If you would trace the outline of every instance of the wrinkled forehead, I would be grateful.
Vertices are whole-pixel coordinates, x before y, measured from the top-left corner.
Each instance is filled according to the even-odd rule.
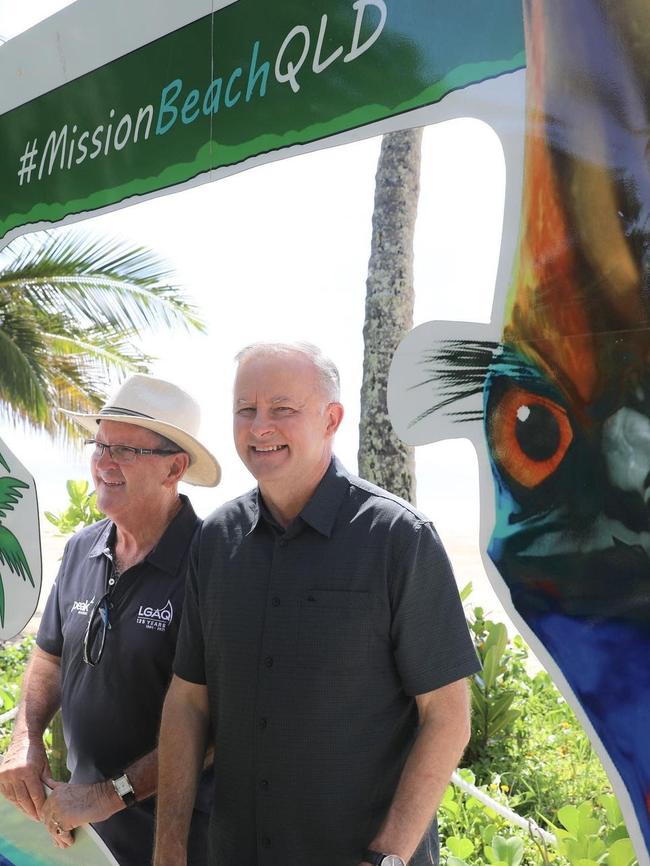
[[[158,434],[146,428],[134,424],[112,421],[101,420],[97,428],[96,439],[106,444],[117,444],[130,445],[136,447],[157,447],[159,440]]]

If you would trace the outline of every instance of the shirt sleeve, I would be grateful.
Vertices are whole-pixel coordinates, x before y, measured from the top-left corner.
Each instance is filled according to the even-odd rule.
[[[197,684],[206,684],[204,641],[199,599],[198,583],[199,563],[198,565],[201,532],[195,534],[190,553],[190,559],[185,591],[185,597],[173,668],[174,673],[182,679]]]
[[[69,558],[69,542],[65,547],[60,567],[48,597],[37,633],[36,640],[37,646],[45,652],[55,656],[61,657],[63,649],[63,639],[61,605],[61,587],[65,580],[65,574]]]
[[[392,624],[391,629],[395,660],[406,693],[413,696],[427,693],[475,673],[480,667],[467,625],[460,597],[450,563],[439,537],[430,522],[419,522],[410,528],[410,536],[402,548],[395,566],[391,589]]]

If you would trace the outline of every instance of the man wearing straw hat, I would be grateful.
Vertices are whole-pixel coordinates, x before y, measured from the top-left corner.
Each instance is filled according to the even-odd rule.
[[[23,694],[11,744],[0,770],[0,791],[32,818],[43,821],[59,848],[72,844],[74,827],[91,822],[122,866],[142,866],[151,860],[157,767],[156,741],[162,705],[170,677],[182,606],[189,544],[200,522],[186,496],[178,494],[178,481],[214,487],[220,480],[220,466],[198,439],[200,407],[188,394],[171,383],[142,374],[130,377],[97,415],[66,414],[87,431],[97,503],[108,518],[75,534],[66,546],[59,573],[46,606],[36,640],[37,645],[24,679]],[[42,735],[59,705],[62,711],[71,780],[69,784],[51,781]],[[203,779],[194,808],[191,864],[204,863],[210,783]],[[55,789],[46,802],[42,782]]]

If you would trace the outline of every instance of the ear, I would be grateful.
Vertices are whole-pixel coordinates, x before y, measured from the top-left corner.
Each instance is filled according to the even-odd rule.
[[[342,404],[337,402],[332,402],[327,405],[326,410],[327,425],[326,428],[326,435],[331,438],[335,435],[342,421],[344,414],[344,409]]]
[[[164,481],[165,486],[171,486],[177,484],[182,478],[189,467],[190,463],[189,455],[185,452],[181,452],[174,455],[169,467],[168,474]]]

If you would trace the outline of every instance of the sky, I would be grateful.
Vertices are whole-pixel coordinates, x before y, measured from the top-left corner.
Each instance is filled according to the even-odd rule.
[[[256,340],[299,339],[316,343],[339,364],[346,415],[335,449],[349,469],[356,472],[357,432],[363,351],[362,333],[376,166],[380,142],[377,138],[266,165],[208,184],[85,221],[82,228],[147,246],[164,255],[176,271],[178,281],[200,310],[207,324],[207,336],[162,332],[143,340],[145,349],[157,358],[150,372],[178,383],[196,396],[202,407],[202,439],[222,463],[223,481],[216,490],[187,489],[201,515],[252,486],[253,479],[240,464],[231,441],[231,391],[236,350]],[[502,149],[495,133],[477,121],[462,118],[425,129],[420,196],[415,247],[415,325],[432,319],[485,321],[489,318],[499,250],[505,171]],[[477,467],[473,447],[463,439],[416,448],[418,507],[431,516],[449,549],[461,585],[471,578],[495,609],[500,608],[487,586],[477,549],[479,508]],[[65,479],[89,477],[82,454],[57,448],[48,438],[0,424],[0,436],[36,478],[41,509],[60,510],[66,504]],[[32,0],[28,3],[0,0],[0,36],[7,39],[67,4],[56,0]]]

